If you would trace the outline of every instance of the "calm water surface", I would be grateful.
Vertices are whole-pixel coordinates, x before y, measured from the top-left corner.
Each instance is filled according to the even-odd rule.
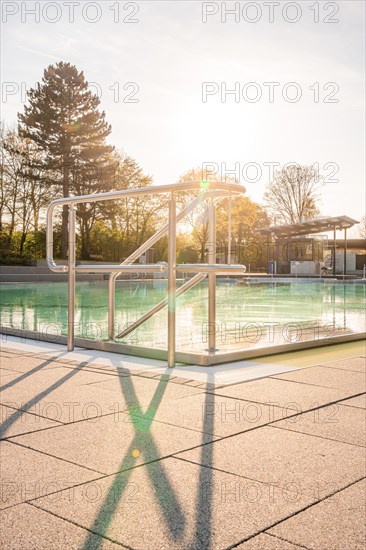
[[[330,338],[341,334],[365,331],[365,309],[366,303],[365,284],[305,283],[301,282],[281,283],[276,282],[241,284],[218,282],[217,291],[217,321],[216,328],[218,347],[223,350],[263,346],[309,339]],[[52,334],[66,334],[67,322],[67,283],[48,283],[30,284],[11,283],[2,285],[1,298],[1,325],[45,332]],[[203,282],[177,299],[177,349],[204,350],[207,346],[207,283]],[[90,338],[107,339],[107,282],[77,283],[76,292],[76,335]],[[116,282],[116,330],[121,330],[139,317],[166,296],[166,280],[146,281]],[[156,347],[166,347],[167,313],[163,310],[127,337],[128,343]]]

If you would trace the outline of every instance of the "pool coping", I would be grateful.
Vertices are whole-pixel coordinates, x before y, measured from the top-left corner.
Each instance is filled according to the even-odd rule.
[[[197,365],[206,367],[218,365],[225,363],[257,358],[272,355],[314,348],[318,348],[339,343],[351,342],[366,339],[366,332],[361,332],[323,338],[283,344],[271,345],[262,348],[240,349],[218,353],[214,352],[202,353],[176,351],[176,363],[181,363],[189,365]],[[151,348],[106,341],[97,341],[80,338],[75,338],[75,346],[80,348],[89,349],[157,360],[167,360],[167,350],[159,348]],[[46,334],[34,331],[0,326],[0,334],[18,337],[43,342],[65,345],[67,344],[67,336]]]
[[[73,352],[68,352],[65,345],[57,343],[44,342],[13,336],[4,336],[0,346],[0,351],[18,354],[22,358],[29,357],[44,359],[51,359],[60,367],[74,368],[114,376],[135,376],[191,386],[201,390],[217,389],[300,370],[320,365],[326,362],[347,358],[360,357],[364,351],[357,342],[329,346],[329,351],[318,352],[310,350],[269,356],[255,360],[244,360],[233,362],[228,362],[208,368],[204,366],[183,364],[177,363],[174,368],[167,368],[167,361],[125,355],[76,347]]]

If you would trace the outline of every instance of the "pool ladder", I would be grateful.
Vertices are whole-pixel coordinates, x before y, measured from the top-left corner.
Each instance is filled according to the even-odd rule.
[[[216,275],[245,274],[245,265],[216,264],[216,210],[215,199],[230,197],[230,205],[232,195],[240,196],[246,191],[242,185],[223,182],[208,183],[204,182],[190,182],[161,186],[156,186],[63,198],[52,201],[47,210],[47,239],[46,250],[48,267],[55,273],[68,272],[68,307],[67,350],[73,352],[75,343],[74,325],[75,315],[75,283],[76,273],[109,273],[108,292],[108,338],[110,342],[123,338],[164,308],[168,308],[167,323],[168,336],[167,355],[168,367],[175,367],[176,355],[176,299],[208,276],[208,352],[216,353]],[[167,223],[119,265],[76,265],[75,249],[76,227],[76,204],[99,202],[154,194],[169,194],[169,218]],[[142,316],[135,322],[116,335],[115,330],[115,280],[123,273],[137,273],[142,271],[148,273],[167,272],[168,284],[168,296]],[[208,264],[176,264],[176,225],[204,201],[208,201]],[[64,205],[69,206],[68,265],[56,265],[53,256],[53,228],[55,208]],[[168,235],[168,263],[144,265],[133,263],[164,235]],[[176,192],[198,191],[198,195],[180,212],[176,212]],[[192,278],[176,289],[176,271],[194,274]],[[231,208],[229,208],[229,235],[231,239]]]

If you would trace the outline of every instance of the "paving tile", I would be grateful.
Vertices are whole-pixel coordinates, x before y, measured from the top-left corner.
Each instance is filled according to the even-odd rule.
[[[1,529],[0,532],[0,545],[3,550],[82,550],[85,539],[89,539],[88,550],[121,550],[121,546],[113,543],[96,535],[92,535],[84,529],[70,523],[34,506],[27,504],[20,504],[6,510],[2,510],[0,514]]]
[[[188,383],[187,381],[187,385],[194,387],[198,387],[202,386],[201,381],[197,380],[192,380],[190,379]]]
[[[1,363],[2,367],[16,372],[23,373],[38,369],[39,370],[44,370],[57,367],[61,365],[60,363],[55,361],[51,358],[45,357],[42,358],[29,355],[21,355],[17,356],[1,356]]]
[[[361,481],[293,517],[269,530],[269,532],[282,537],[295,543],[301,544],[310,549],[319,550],[365,550],[365,503],[366,499],[365,488],[365,482]]]
[[[335,369],[319,366],[314,366],[274,376],[278,379],[288,380],[308,384],[312,384],[331,388],[342,389],[343,391],[352,392],[356,394],[365,391],[366,387],[365,388],[366,377],[364,373]]]
[[[366,446],[366,415],[364,410],[360,408],[343,406],[339,404],[329,406],[291,418],[280,421],[272,425],[275,427],[281,427],[286,429],[331,439],[346,443],[363,446]]]
[[[32,414],[28,414],[23,411],[15,409],[2,405],[0,405],[0,439],[30,432],[38,431],[53,426],[61,425],[58,422]]]
[[[296,545],[270,535],[263,533],[237,546],[236,549],[241,550],[299,550],[305,547]]]
[[[353,395],[354,392],[348,392],[343,390],[337,389],[313,386],[301,384],[275,378],[263,378],[263,379],[217,389],[214,394],[261,403],[276,405],[284,410],[289,409],[294,409],[300,412],[325,404],[339,400],[345,397],[349,394]]]
[[[132,376],[119,379],[116,377],[111,377],[107,380],[93,384],[91,386],[104,389],[114,394],[120,395],[123,394],[128,402],[136,402],[135,393],[142,406],[149,405],[156,391],[160,391],[162,387],[164,390],[164,400],[174,399],[175,400],[187,397],[191,395],[201,394],[203,393],[201,389],[183,384],[176,384],[169,382],[169,378],[165,376],[159,380],[143,377]]]
[[[3,404],[64,423],[96,417],[113,412],[115,408],[109,392],[100,389],[89,383],[110,378],[106,375],[59,367],[59,368],[35,373],[30,375],[22,374],[11,380],[5,381],[2,386],[1,399]],[[125,399],[121,398],[121,402],[125,403]]]
[[[16,376],[16,374],[14,370],[7,369],[2,367],[0,367],[0,381],[2,377],[6,375],[11,375]]]
[[[356,480],[363,476],[365,472],[365,452],[363,448],[347,444],[311,436],[306,434],[288,431],[268,426],[214,442],[206,447],[210,447],[212,454],[212,460],[211,465],[215,468],[252,479],[271,484],[292,492],[295,499],[298,494],[309,493],[316,497],[327,494]],[[176,455],[180,457],[204,465],[208,465],[209,449],[203,456],[200,449],[193,449]]]
[[[3,375],[7,375],[10,374],[16,378],[22,374],[24,373],[22,373],[13,369],[7,367],[1,366],[0,369],[0,377],[2,378]]]
[[[92,528],[118,542],[139,549],[223,549],[261,531],[362,476],[365,471],[363,450],[359,445],[364,403],[359,397],[343,398],[360,393],[360,376],[358,360],[349,368],[330,363],[247,383],[216,389],[214,385],[193,388],[186,380],[176,378],[167,382],[165,376],[155,371],[153,380],[145,376],[129,376],[125,369],[118,378],[116,366],[89,365],[79,368],[73,364],[53,361],[41,367],[46,358],[17,357],[19,372],[15,362],[8,367],[1,384],[7,386],[2,399],[31,403],[31,412],[42,412],[41,422],[49,422],[46,418],[60,418],[69,425],[58,425],[25,435],[16,431],[36,416],[11,410],[15,420],[6,424],[11,406],[3,408],[3,421],[13,439],[3,443],[4,481],[0,491],[3,507],[14,506],[5,510],[5,541],[12,550],[60,549],[109,550],[122,547],[85,531]],[[262,533],[237,547],[255,550],[294,550],[307,543],[274,533]],[[276,420],[291,413],[342,399],[342,403],[336,411],[330,407],[296,417],[300,419],[293,424],[288,420],[278,420],[277,427],[258,427],[265,422]],[[353,550],[358,535],[351,532],[339,548]],[[287,381],[308,370],[317,381]],[[201,446],[218,436],[227,436],[253,428],[258,429]],[[34,505],[50,510],[51,515],[28,504],[16,504],[35,497]],[[109,475],[122,469],[123,473],[96,480],[100,475],[87,467]],[[336,546],[310,546],[319,550],[338,550]],[[12,384],[17,378],[32,369],[34,373]],[[76,526],[51,514],[56,514],[81,526]],[[156,459],[176,453],[179,458]],[[323,532],[328,538],[327,530],[319,526],[320,540]],[[136,404],[137,399],[141,404],[144,419]],[[56,490],[60,491],[47,497],[38,497]],[[155,418],[150,427],[146,418]],[[109,493],[108,503],[104,508],[103,503]],[[19,442],[28,449],[10,442]],[[204,389],[212,390],[206,397]],[[196,446],[200,448],[182,452]]]
[[[291,409],[283,409],[259,403],[247,402],[242,400],[202,393],[178,400],[163,401],[155,413],[147,414],[151,417],[155,416],[155,420],[220,436],[225,436],[248,430],[275,420],[280,420],[289,415],[293,415],[295,411]]]
[[[188,380],[190,379],[177,377],[171,378],[170,376],[170,381],[175,384],[185,384],[190,381]]]
[[[127,368],[138,372],[142,370],[150,370],[167,372],[166,361],[162,361],[125,355],[119,353],[101,352],[101,351],[82,348],[77,348],[72,352],[67,352],[65,345],[56,344],[44,342],[39,342],[31,340],[21,343],[19,338],[15,337],[10,337],[6,343],[6,350],[15,349],[33,357],[42,358],[52,358],[70,363],[75,362],[78,364],[87,362],[88,365],[113,367],[114,369]]]
[[[340,404],[347,406],[351,406],[366,409],[366,394],[364,394],[350,399],[346,399],[346,400],[340,402]]]
[[[14,355],[9,353],[8,352],[5,348],[2,348],[1,342],[0,344],[0,364],[1,366],[1,362],[6,358],[10,358],[14,357]],[[1,335],[0,337],[0,343],[1,341]]]
[[[6,336],[2,334],[1,333],[0,340],[0,359],[4,356],[9,356],[16,355],[23,352],[14,351],[6,347]]]
[[[0,386],[16,378],[19,374],[19,373],[5,369],[0,369]]]
[[[49,453],[56,457],[108,474],[176,453],[215,439],[214,436],[154,421],[149,428],[150,421],[144,420],[134,409],[130,412],[137,427],[132,424],[131,416],[117,413],[99,418],[74,423],[27,435],[15,437],[12,441],[18,442],[28,447]]]
[[[0,445],[1,471],[1,493],[0,508],[6,508],[15,504],[47,494],[73,485],[100,477],[100,475],[76,465],[59,460],[55,458],[14,444],[10,442],[2,441]]]
[[[156,372],[151,370],[143,371],[137,371],[133,370],[135,371],[131,371],[131,375],[134,376],[140,376],[146,378],[153,378],[157,377],[157,373]]]
[[[283,499],[273,500],[266,485],[237,478],[229,474],[182,461],[170,458],[145,466],[72,489],[72,499],[69,491],[60,492],[57,499],[44,498],[36,500],[34,504],[96,532],[128,546],[142,550],[158,549],[175,550],[189,549],[204,550],[221,550],[227,547],[289,515],[309,501],[309,497],[304,497],[301,503],[288,502]]]
[[[364,373],[366,370],[366,359],[362,357],[354,357],[354,358],[338,360],[339,361],[334,361],[320,365],[326,367],[342,369],[343,370],[347,370]]]
[[[79,386],[109,379],[110,376],[107,374],[91,372],[83,369],[72,369],[62,366],[58,366],[57,368],[42,370],[31,373],[17,373],[12,382],[3,384],[2,393],[6,397],[15,395],[16,393],[21,394],[24,399],[27,399],[55,384],[59,384],[63,386],[72,384],[76,386]]]
[[[84,372],[89,370],[95,372],[103,372],[122,375],[125,374],[130,374],[128,370],[121,367],[117,367],[109,365],[83,363],[82,361],[71,361],[61,355],[57,357],[53,357],[46,354],[39,355],[28,353],[26,354],[10,355],[5,357],[4,360],[2,355],[0,356],[1,366],[6,368],[15,372],[24,373],[36,372],[40,370],[54,369],[59,367],[76,368],[82,369]]]
[[[156,393],[164,393],[164,400],[175,400],[194,394],[203,393],[198,389],[187,386],[170,384],[164,380],[160,381],[136,377],[124,376],[120,377],[61,367],[59,368],[37,373],[3,384],[2,403],[42,416],[65,423],[92,418],[124,410],[138,400],[142,406],[148,406]]]

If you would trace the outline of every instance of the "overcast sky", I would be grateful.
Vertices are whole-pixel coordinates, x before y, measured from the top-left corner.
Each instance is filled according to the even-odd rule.
[[[323,215],[347,214],[358,219],[363,215],[365,202],[364,49],[365,1],[317,2],[239,2],[237,14],[225,14],[225,8],[233,9],[236,2],[156,1],[144,2],[2,2],[2,119],[10,124],[16,121],[17,112],[22,109],[22,91],[39,81],[46,66],[61,60],[75,64],[101,95],[102,106],[113,129],[110,141],[136,159],[158,184],[174,183],[185,170],[205,163],[223,164],[222,173],[236,166],[251,198],[260,202],[271,173],[267,163],[318,163],[327,183],[323,188],[320,206]],[[225,87],[237,93],[225,95]]]

